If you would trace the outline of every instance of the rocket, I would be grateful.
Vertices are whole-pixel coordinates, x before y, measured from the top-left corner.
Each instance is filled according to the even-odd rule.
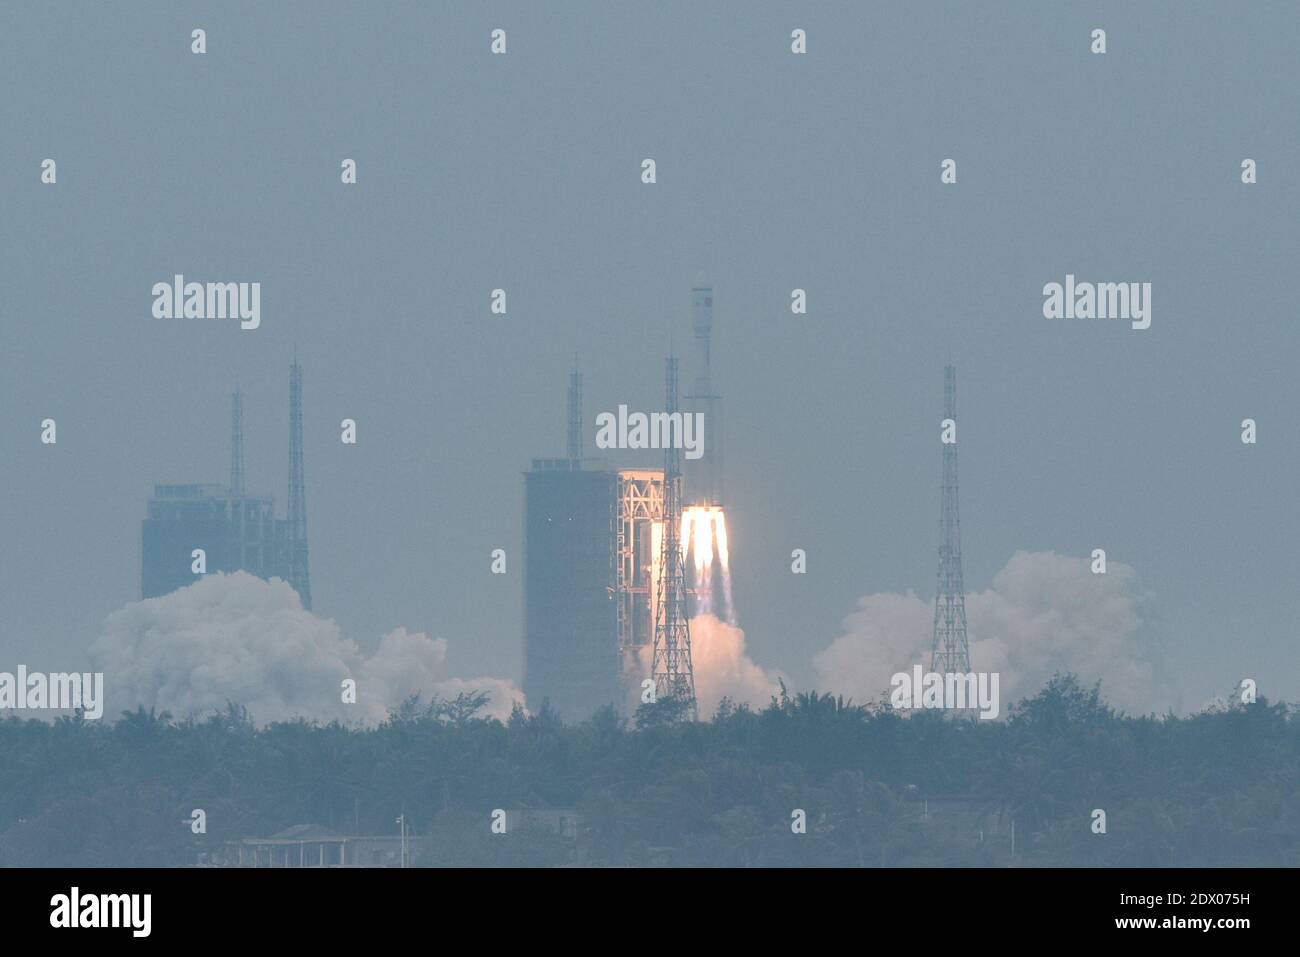
[[[717,506],[722,503],[724,493],[722,468],[723,456],[723,416],[722,397],[714,392],[711,380],[711,364],[713,313],[713,289],[701,273],[691,291],[691,314],[695,346],[694,378],[691,392],[685,397],[687,408],[703,415],[703,449],[701,458],[687,466],[684,476],[686,502],[693,504]]]

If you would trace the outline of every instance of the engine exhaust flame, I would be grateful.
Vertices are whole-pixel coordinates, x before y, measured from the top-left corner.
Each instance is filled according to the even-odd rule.
[[[725,514],[720,506],[692,506],[683,509],[681,538],[684,554],[693,556],[693,576],[691,584],[695,601],[694,614],[712,614],[729,624],[735,625]]]
[[[710,614],[730,625],[736,626],[732,589],[727,530],[724,509],[714,506],[690,506],[683,509],[679,537],[683,560],[686,566],[691,600],[691,616]],[[658,583],[663,535],[663,522],[657,522],[651,528],[651,583]],[[657,589],[652,589],[650,597],[651,621],[656,620]]]

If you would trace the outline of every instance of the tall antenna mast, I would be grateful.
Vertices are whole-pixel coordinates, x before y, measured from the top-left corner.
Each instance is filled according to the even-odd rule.
[[[304,609],[311,610],[311,598],[308,553],[303,454],[302,409],[302,378],[301,367],[296,361],[296,350],[290,373],[290,447],[288,509],[289,584],[297,591]]]
[[[571,372],[567,397],[567,458],[572,461],[580,461],[583,456],[582,421],[582,376],[576,367],[576,356],[575,358],[575,369]]]
[[[943,469],[941,501],[939,568],[935,603],[931,671],[942,674],[955,673],[968,674],[972,671],[969,657],[960,536],[958,501],[956,426],[956,395],[955,366],[946,365],[944,375],[944,438],[942,455]],[[951,441],[947,441],[946,434],[951,427]]]
[[[231,418],[231,456],[230,493],[232,497],[242,497],[244,493],[244,466],[242,392],[237,389],[232,395]]]
[[[676,441],[669,441],[665,450],[663,485],[663,528],[655,630],[653,641],[652,672],[656,690],[656,700],[673,697],[686,702],[691,720],[698,718],[684,576],[684,560],[680,539],[682,481],[681,476],[681,454]],[[675,413],[680,426],[677,398],[677,359],[671,355],[666,362],[666,392],[669,423],[673,422]]]

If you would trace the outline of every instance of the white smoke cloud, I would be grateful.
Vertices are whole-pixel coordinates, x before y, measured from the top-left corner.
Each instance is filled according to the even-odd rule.
[[[724,697],[729,698],[736,704],[747,704],[756,708],[764,707],[779,690],[778,681],[784,677],[780,672],[767,670],[756,664],[746,653],[744,630],[720,620],[711,613],[694,616],[689,622],[698,713],[703,720],[711,717]],[[647,644],[640,649],[640,672],[644,677],[651,674],[652,648]],[[637,699],[639,704],[639,683],[634,682]]]
[[[696,683],[696,694],[701,716],[711,716],[723,698],[728,697],[736,703],[760,707],[767,705],[771,697],[779,692],[778,680],[783,677],[779,672],[770,671],[759,666],[746,654],[744,630],[708,614],[695,616],[691,621],[692,657]]]
[[[1054,673],[1075,673],[1088,686],[1100,679],[1103,698],[1111,705],[1131,713],[1161,712],[1177,703],[1155,670],[1143,619],[1144,596],[1138,592],[1134,568],[1111,560],[1105,574],[1092,575],[1089,561],[1048,552],[1017,552],[994,578],[991,589],[966,596],[970,660],[975,671],[999,673],[1002,707],[1038,692]],[[859,599],[857,610],[843,621],[844,634],[812,658],[820,690],[852,697],[859,702],[879,700],[894,673],[911,670],[918,663],[929,669],[933,624],[933,605],[910,592],[903,594],[874,594]]]
[[[510,681],[496,678],[458,679],[446,675],[447,642],[399,628],[383,637],[374,655],[366,657],[355,642],[344,638],[337,624],[303,609],[293,588],[278,579],[267,582],[243,572],[208,575],[190,586],[163,597],[132,603],[109,615],[90,651],[96,669],[105,672],[106,713],[115,714],[141,705],[171,712],[177,718],[223,710],[230,700],[244,706],[258,724],[297,718],[370,724],[381,722],[392,708],[414,693],[452,698],[460,691],[479,690],[491,695],[482,714],[504,718],[524,696]],[[346,678],[356,679],[356,704],[343,704],[341,682]]]

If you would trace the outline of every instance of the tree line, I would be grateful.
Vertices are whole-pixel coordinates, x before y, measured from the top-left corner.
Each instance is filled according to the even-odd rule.
[[[212,859],[226,843],[310,822],[341,834],[396,835],[395,817],[402,814],[418,839],[412,863],[427,866],[1300,866],[1300,736],[1293,706],[1266,701],[1218,707],[1187,717],[1128,716],[1107,706],[1100,691],[1066,675],[1053,680],[998,721],[961,720],[929,711],[900,717],[883,703],[859,704],[816,692],[782,693],[761,710],[725,702],[708,721],[688,722],[671,699],[644,707],[629,721],[608,708],[577,724],[564,724],[548,706],[501,721],[480,716],[486,695],[468,692],[452,700],[407,700],[376,728],[289,721],[258,728],[241,707],[186,721],[142,708],[108,723],[73,715],[50,722],[8,716],[0,725],[0,866],[187,866]],[[576,836],[531,824],[500,835],[490,828],[494,809],[570,810],[578,824]],[[191,826],[193,810],[203,809],[207,830],[196,835]]]

